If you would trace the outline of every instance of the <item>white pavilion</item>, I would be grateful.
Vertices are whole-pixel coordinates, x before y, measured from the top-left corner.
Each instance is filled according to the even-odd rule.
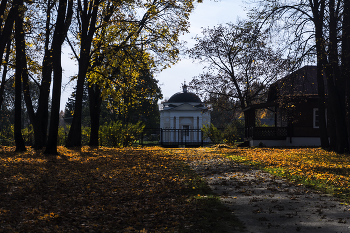
[[[203,144],[202,134],[201,129],[203,125],[210,125],[211,119],[209,110],[196,94],[188,92],[186,84],[183,84],[183,92],[176,93],[167,101],[162,103],[163,107],[160,113],[161,142],[165,145],[198,145]]]

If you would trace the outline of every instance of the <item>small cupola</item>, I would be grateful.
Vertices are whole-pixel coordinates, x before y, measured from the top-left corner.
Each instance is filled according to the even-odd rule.
[[[187,93],[187,87],[186,82],[184,82],[183,89],[183,93]]]

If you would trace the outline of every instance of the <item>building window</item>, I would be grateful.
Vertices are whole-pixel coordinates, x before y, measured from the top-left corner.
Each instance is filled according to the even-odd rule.
[[[319,112],[318,108],[313,108],[313,128],[319,128]],[[325,111],[326,123],[327,125],[327,108]]]

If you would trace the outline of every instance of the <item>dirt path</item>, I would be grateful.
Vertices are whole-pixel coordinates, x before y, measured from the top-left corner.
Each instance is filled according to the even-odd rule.
[[[195,171],[206,179],[209,185],[216,193],[220,195],[223,202],[230,206],[235,215],[245,224],[248,232],[258,233],[262,232],[271,233],[284,233],[295,232],[318,233],[350,233],[350,206],[345,205],[332,197],[309,189],[302,186],[296,186],[285,180],[276,178],[266,173],[251,167],[236,163],[228,159],[215,159],[206,161],[192,162],[190,165]]]

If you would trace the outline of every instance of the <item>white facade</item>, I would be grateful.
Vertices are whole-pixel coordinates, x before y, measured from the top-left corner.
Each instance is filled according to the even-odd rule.
[[[205,125],[210,125],[211,120],[209,111],[207,107],[200,100],[195,94],[187,92],[186,86],[184,86],[184,92],[180,93],[177,93],[170,98],[168,102],[163,102],[163,108],[160,112],[160,127],[162,130],[162,142],[178,142],[182,141],[191,142],[198,142],[202,141],[200,129]],[[176,102],[180,100],[183,102]]]

